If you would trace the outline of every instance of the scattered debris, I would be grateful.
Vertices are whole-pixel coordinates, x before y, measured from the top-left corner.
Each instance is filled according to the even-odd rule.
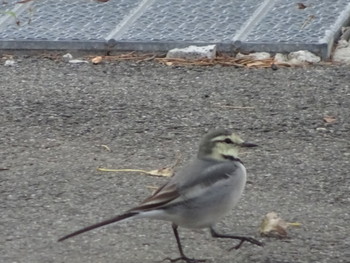
[[[299,51],[293,52],[287,55],[278,53],[273,58],[268,52],[259,52],[251,53],[246,55],[238,53],[236,57],[225,56],[225,55],[218,56],[213,59],[197,59],[193,60],[178,58],[160,58],[154,59],[157,61],[166,65],[171,66],[212,66],[216,65],[227,66],[241,67],[252,68],[267,68],[278,69],[278,67],[284,67],[301,66],[310,63],[317,63],[321,61],[321,58],[308,51],[303,50]]]
[[[174,174],[174,168],[180,163],[181,159],[181,155],[179,155],[173,165],[169,167],[159,168],[161,169],[152,170],[148,171],[140,169],[117,169],[101,168],[97,168],[97,171],[108,172],[137,172],[142,173],[148,175],[160,177],[172,177]],[[100,146],[104,146],[106,145],[102,145]]]
[[[111,149],[106,145],[100,145],[100,146],[109,152],[111,152]]]
[[[305,50],[299,50],[301,51],[292,52],[288,54],[289,63],[296,64],[305,63],[303,62],[312,63],[317,63],[321,61],[321,58],[317,56],[309,51]]]
[[[160,55],[151,54],[145,53],[137,53],[133,51],[128,53],[115,55],[103,56],[87,56],[87,59],[91,61],[93,64],[93,61],[94,59],[101,60],[100,63],[103,61],[135,61],[138,63],[144,61],[149,61],[153,60],[157,57],[164,57],[165,55],[166,54]]]
[[[270,53],[264,52],[254,52],[249,54],[245,55],[247,54],[238,53],[236,56],[236,58],[240,59],[243,58],[250,58],[255,60],[259,60],[270,59],[271,57]]]
[[[78,59],[72,59],[68,61],[69,63],[76,64],[84,63],[88,63],[89,62],[84,60]]]
[[[346,27],[342,27],[342,34],[340,38],[342,40],[344,40],[349,41],[350,39],[350,26]]]
[[[328,124],[332,124],[332,123],[336,122],[336,118],[333,116],[325,116],[323,119],[324,122]]]
[[[7,59],[4,64],[4,66],[10,67],[15,66],[16,63],[15,60],[11,59]]]
[[[288,63],[288,56],[285,54],[280,53],[276,53],[274,58],[275,60],[275,62],[280,63]]]
[[[226,66],[232,66],[240,68],[240,67],[255,68],[269,68],[275,63],[274,59],[270,58],[271,59],[256,60],[252,58],[241,58],[241,59],[233,57],[227,56],[218,56],[214,59],[200,59],[196,60],[180,59],[159,58],[155,59],[157,61],[163,64],[170,66],[213,66],[217,65]],[[290,65],[284,63],[282,64],[278,63],[278,65],[285,66],[289,67]]]
[[[172,167],[164,167],[166,168],[161,168],[156,170],[152,170],[148,171],[139,169],[115,169],[101,168],[97,168],[97,171],[108,172],[137,172],[142,173],[148,175],[160,177],[170,177],[174,175],[174,171]]]
[[[63,61],[74,64],[84,63],[88,63],[88,61],[80,59],[73,59],[73,56],[69,53],[66,54],[62,56],[63,60]]]
[[[350,64],[350,45],[346,47],[338,48],[336,49],[333,56],[333,60],[334,62],[338,62],[348,64]]]
[[[199,46],[195,46],[194,45],[184,48],[177,48],[169,50],[166,56],[166,58],[171,59],[175,59],[173,58],[180,59],[190,59],[190,60],[207,58],[208,59],[214,59],[216,56],[216,49],[217,51],[216,45]]]
[[[349,41],[350,35],[350,27],[343,27],[342,30],[342,35],[334,52],[333,57],[333,61],[347,64],[350,64],[350,45]]]
[[[284,238],[288,237],[287,228],[291,226],[295,226],[296,227],[301,226],[301,224],[296,222],[294,223],[290,223],[285,221],[281,218],[279,217],[277,213],[273,212],[269,212],[271,213],[267,213],[262,222],[259,231],[261,236],[270,237]]]
[[[308,7],[309,6],[307,6],[303,3],[295,3],[297,4],[297,8],[300,9],[304,9]]]
[[[62,57],[64,61],[68,62],[68,61],[73,59],[73,56],[69,53],[66,54],[62,56]]]
[[[113,62],[118,61],[134,61],[137,63],[150,61],[154,61],[169,66],[230,66],[240,68],[270,68],[276,70],[280,67],[292,67],[303,66],[309,64],[321,62],[321,58],[310,52],[305,50],[302,50],[286,54],[277,53],[273,56],[266,52],[256,52],[248,54],[244,54],[238,53],[237,56],[231,56],[228,54],[219,54],[212,58],[172,58],[168,57],[164,54],[144,53],[131,52],[122,54],[103,56],[85,56],[84,60],[80,59],[73,59],[72,55],[68,53],[62,56],[64,60],[70,63],[88,63],[88,61],[94,64],[98,64],[104,61],[109,61]],[[216,45],[206,46],[212,48]]]
[[[103,60],[103,57],[101,56],[97,56],[91,59],[91,61],[92,63],[96,65],[96,64],[100,64]]]
[[[243,67],[248,68],[271,68],[276,70],[280,67],[289,67],[302,66],[309,63],[315,63],[321,61],[320,57],[317,56],[308,51],[296,51],[298,52],[293,52],[288,55],[286,54],[277,53],[274,57],[270,54],[266,52],[256,52],[245,55],[244,54],[238,53],[236,57],[225,54],[220,54],[211,59],[206,57],[197,59],[191,58],[170,58],[163,54],[150,54],[131,52],[130,53],[107,56],[88,56],[84,58],[95,64],[98,64],[104,61],[136,61],[136,63],[150,61],[154,61],[169,66],[214,66],[218,65],[223,66],[231,66],[239,68]],[[75,60],[70,59],[69,62],[74,63]],[[88,61],[78,60],[79,63]],[[214,45],[209,46],[213,47]]]

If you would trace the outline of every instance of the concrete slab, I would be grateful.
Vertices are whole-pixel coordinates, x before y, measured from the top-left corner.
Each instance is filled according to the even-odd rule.
[[[0,25],[0,49],[87,50],[107,50],[167,51],[172,48],[179,48],[191,45],[199,45],[218,44],[218,50],[227,52],[236,51],[246,52],[255,51],[278,52],[288,52],[305,49],[315,53],[323,58],[329,57],[334,42],[339,36],[341,27],[349,23],[350,19],[350,4],[348,0],[323,1],[309,0],[303,4],[307,7],[303,9],[298,8],[298,1],[270,0],[261,1],[257,0],[203,0],[199,2],[180,0],[127,0],[100,2],[77,0],[65,1],[49,0],[33,1],[23,4],[16,4],[17,1],[9,1],[1,6]]]

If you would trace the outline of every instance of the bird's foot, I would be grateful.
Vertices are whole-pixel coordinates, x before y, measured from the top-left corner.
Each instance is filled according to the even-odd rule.
[[[240,243],[238,245],[234,246],[228,250],[230,251],[234,249],[239,249],[244,242],[249,242],[256,245],[260,246],[264,246],[265,245],[261,242],[253,238],[249,237],[240,237],[239,240],[240,238]]]

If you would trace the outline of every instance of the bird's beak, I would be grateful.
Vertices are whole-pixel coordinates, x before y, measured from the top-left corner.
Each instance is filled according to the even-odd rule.
[[[256,147],[259,145],[249,142],[244,142],[239,146],[244,147]]]

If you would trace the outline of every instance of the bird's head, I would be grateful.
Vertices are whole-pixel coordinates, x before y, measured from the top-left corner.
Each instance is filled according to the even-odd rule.
[[[238,158],[238,152],[240,148],[245,147],[256,147],[257,145],[252,143],[246,142],[243,140],[236,134],[224,129],[219,129],[221,130],[216,130],[212,131],[205,135],[200,144],[198,154],[198,158],[209,158],[219,160],[226,160]]]

